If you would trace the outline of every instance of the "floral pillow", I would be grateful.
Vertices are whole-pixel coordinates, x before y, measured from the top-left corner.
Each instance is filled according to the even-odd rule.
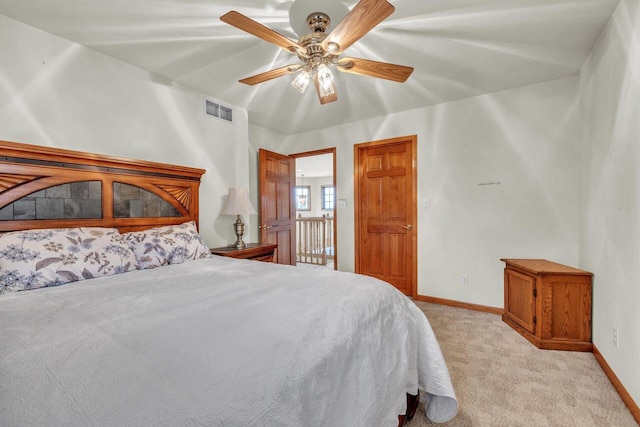
[[[211,253],[196,229],[195,222],[191,221],[178,225],[160,227],[138,232],[124,233],[125,238],[138,261],[139,269],[147,269],[172,264],[179,264],[186,261],[210,257]]]
[[[12,232],[0,234],[0,292],[25,290],[58,285],[69,282],[122,273],[137,269],[137,260],[116,228],[109,228],[85,227],[85,228],[48,229]]]

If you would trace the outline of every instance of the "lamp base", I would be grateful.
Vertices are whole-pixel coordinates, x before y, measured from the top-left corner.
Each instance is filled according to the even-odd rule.
[[[246,249],[247,246],[245,242],[241,240],[237,241],[229,246],[235,247],[235,248],[240,250],[242,249]]]
[[[237,238],[236,242],[231,246],[233,246],[237,249],[245,249],[246,245],[244,241],[243,240],[244,228],[244,224],[239,214],[237,217],[235,224],[234,222],[234,230],[237,237]]]

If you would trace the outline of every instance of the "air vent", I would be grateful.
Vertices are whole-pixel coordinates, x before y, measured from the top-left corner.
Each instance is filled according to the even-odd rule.
[[[232,123],[232,109],[230,108],[207,99],[205,99],[205,115],[212,116]]]

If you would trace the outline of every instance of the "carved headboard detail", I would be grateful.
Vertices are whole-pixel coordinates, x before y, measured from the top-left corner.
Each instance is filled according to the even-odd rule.
[[[192,220],[198,222],[198,201],[200,180],[205,171],[201,169],[100,155],[69,150],[10,142],[0,140],[0,232],[26,229],[89,226],[115,227],[124,232],[180,223]]]
[[[0,193],[5,191],[13,187],[35,179],[40,178],[41,177],[31,175],[9,174],[0,174]]]

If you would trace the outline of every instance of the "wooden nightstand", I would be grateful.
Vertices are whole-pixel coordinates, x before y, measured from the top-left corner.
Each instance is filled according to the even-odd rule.
[[[248,243],[245,249],[236,249],[234,246],[230,247],[222,247],[209,249],[212,254],[222,256],[234,258],[246,259],[267,262],[273,262],[274,258],[274,253],[278,245],[276,244]]]

